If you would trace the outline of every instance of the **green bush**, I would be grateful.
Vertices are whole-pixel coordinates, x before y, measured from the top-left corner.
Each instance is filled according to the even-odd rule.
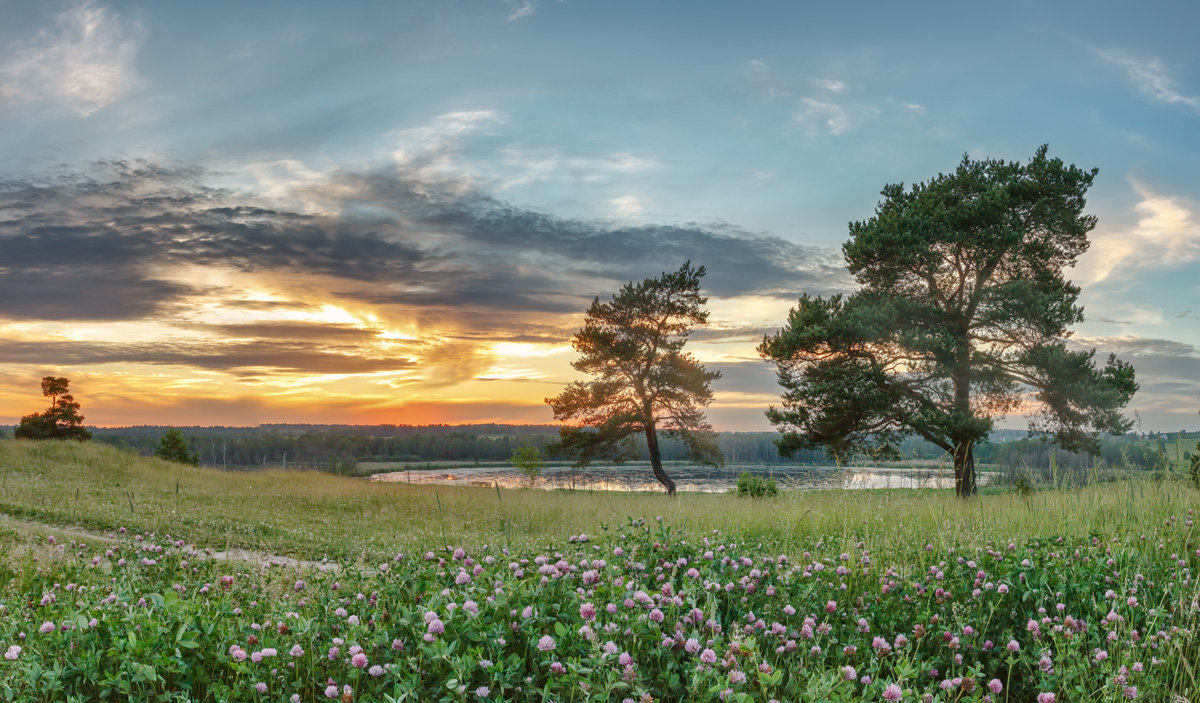
[[[743,471],[738,480],[735,492],[738,496],[759,498],[777,496],[779,491],[774,478],[765,478]]]

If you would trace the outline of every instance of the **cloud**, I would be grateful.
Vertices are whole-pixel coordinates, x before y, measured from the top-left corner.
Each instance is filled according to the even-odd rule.
[[[456,182],[417,179],[402,171],[338,172],[298,184],[295,199],[316,204],[312,213],[275,206],[273,199],[211,186],[215,175],[199,168],[110,160],[82,173],[0,181],[0,319],[47,323],[150,321],[179,331],[146,345],[54,341],[43,346],[44,360],[65,364],[140,363],[189,366],[243,375],[269,369],[291,373],[368,373],[406,367],[416,357],[452,383],[493,365],[473,352],[500,339],[560,342],[568,337],[593,296],[612,293],[623,283],[675,269],[684,259],[709,266],[704,290],[717,297],[753,295],[788,301],[800,290],[829,291],[846,287],[846,273],[834,252],[804,247],[779,238],[751,234],[726,224],[623,224],[562,218],[513,205]],[[1,354],[32,364],[35,347],[8,346]],[[416,341],[377,348],[395,329]],[[636,199],[613,204],[632,212]],[[324,315],[327,308],[361,312]]]
[[[397,143],[392,155],[400,171],[412,177],[421,179],[458,177],[462,171],[455,158],[464,138],[504,119],[502,114],[489,109],[455,111],[438,116],[428,124],[417,127],[394,130],[387,135]]]
[[[843,81],[830,79],[820,79],[816,82],[825,90],[834,93],[841,93],[845,91],[847,86]]]
[[[187,367],[198,369],[231,372],[240,377],[271,376],[280,373],[319,374],[356,374],[413,369],[417,364],[409,358],[395,355],[377,358],[366,357],[355,348],[338,349],[309,342],[261,341],[238,341],[163,343],[107,343],[39,340],[35,342],[0,340],[0,354],[7,363],[41,364],[46,363],[67,366],[91,366],[119,363],[138,363]]]
[[[644,209],[641,203],[637,197],[633,195],[625,195],[610,200],[609,202],[616,216],[624,219],[635,218],[643,214]]]
[[[127,24],[107,8],[91,2],[84,2],[57,15],[54,26],[40,31],[28,41],[15,45],[10,53],[0,61],[0,105],[45,102],[58,103],[85,118],[117,100],[138,84],[134,61],[141,41],[142,29],[135,24]]]
[[[1153,427],[1169,429],[1195,425],[1197,407],[1200,403],[1200,349],[1194,345],[1167,339],[1127,335],[1114,337],[1095,337],[1079,336],[1067,342],[1078,349],[1096,349],[1099,359],[1111,352],[1133,365],[1140,389],[1131,402],[1130,409],[1135,410]]]
[[[1097,53],[1104,59],[1125,69],[1129,78],[1141,92],[1158,102],[1171,105],[1182,105],[1200,113],[1200,96],[1185,94],[1176,89],[1172,80],[1167,74],[1166,69],[1158,59],[1145,60],[1136,58],[1122,52],[1101,50]]]
[[[850,121],[845,108],[835,103],[822,101],[811,98],[803,98],[804,109],[795,115],[795,119],[802,123],[810,125],[820,124],[827,133],[836,136],[844,133],[850,127]]]
[[[662,164],[656,160],[622,152],[613,153],[598,157],[565,156],[556,152],[542,150],[530,151],[512,147],[502,151],[502,162],[505,168],[516,173],[497,178],[496,190],[500,192],[533,183],[551,181],[571,181],[583,183],[599,183],[659,169]]]
[[[506,21],[511,22],[533,14],[540,3],[535,0],[503,0],[509,8],[509,14]]]
[[[1095,283],[1112,279],[1125,279],[1142,270],[1177,266],[1195,261],[1200,255],[1200,222],[1190,201],[1181,197],[1158,194],[1148,186],[1135,181],[1132,184],[1141,200],[1133,207],[1138,216],[1137,224],[1127,229],[1105,229],[1094,234],[1089,251],[1079,259],[1077,279],[1083,283]]]

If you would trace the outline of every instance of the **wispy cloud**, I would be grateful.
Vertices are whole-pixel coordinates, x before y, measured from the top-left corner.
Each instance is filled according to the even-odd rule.
[[[1200,96],[1187,94],[1177,89],[1163,64],[1157,59],[1140,59],[1119,51],[1099,50],[1098,54],[1104,59],[1125,69],[1129,78],[1142,93],[1159,102],[1166,104],[1183,105],[1200,113]]]
[[[56,16],[55,26],[40,31],[28,41],[11,47],[11,52],[0,60],[0,106],[42,102],[56,103],[86,117],[114,102],[130,91],[138,82],[134,62],[143,32],[138,25],[124,22],[112,11],[98,4],[84,2]]]
[[[388,136],[395,140],[396,146],[391,155],[398,166],[415,177],[428,178],[444,178],[461,175],[462,169],[455,159],[462,146],[464,138],[504,119],[499,112],[488,109],[452,111],[438,116],[428,123],[416,127],[393,130]]]
[[[805,98],[801,101],[804,107],[795,117],[797,121],[812,127],[819,125],[822,130],[831,135],[841,135],[850,128],[850,120],[845,108],[837,103],[823,101],[812,98]]]
[[[609,201],[615,214],[619,217],[625,219],[630,219],[635,218],[643,214],[644,208],[639,199],[633,195],[623,195]]]
[[[509,9],[509,13],[507,17],[507,21],[511,22],[533,15],[541,4],[541,0],[502,0]]]
[[[593,183],[661,169],[661,163],[654,159],[627,153],[613,153],[601,156],[567,156],[557,152],[541,149],[532,151],[510,146],[502,152],[502,164],[511,174],[498,177],[496,189],[502,191],[540,181],[565,180],[588,183]]]
[[[1091,248],[1079,261],[1077,278],[1084,283],[1096,283],[1111,279],[1126,279],[1146,269],[1174,267],[1200,259],[1200,221],[1197,217],[1194,204],[1185,198],[1156,193],[1147,185],[1135,181],[1132,184],[1141,200],[1133,207],[1138,217],[1136,224],[1129,228],[1100,230],[1093,236]]]

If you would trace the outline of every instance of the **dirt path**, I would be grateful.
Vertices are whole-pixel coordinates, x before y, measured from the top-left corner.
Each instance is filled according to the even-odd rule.
[[[196,545],[188,545],[183,548],[190,555],[226,562],[248,563],[263,568],[283,567],[312,569],[337,572],[343,570],[340,564],[297,559],[292,557],[251,550],[238,549],[216,550],[203,548]],[[0,512],[0,528],[8,528],[20,535],[36,534],[83,541],[95,541],[108,544],[117,543],[121,541],[118,535],[83,529],[77,526],[67,526],[53,525],[15,517]]]

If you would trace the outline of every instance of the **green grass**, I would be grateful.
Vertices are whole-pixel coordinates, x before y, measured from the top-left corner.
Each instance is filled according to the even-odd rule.
[[[1027,701],[1044,691],[1058,691],[1060,700],[1122,701],[1129,695],[1120,667],[1130,666],[1140,701],[1196,699],[1199,552],[1194,521],[1200,493],[1183,481],[1142,479],[1023,494],[998,490],[961,502],[948,491],[910,490],[783,492],[777,498],[749,499],[727,494],[593,493],[375,483],[314,472],[227,472],[172,464],[93,444],[2,441],[0,445],[0,685],[0,700],[275,701],[294,691],[302,701],[324,701],[330,678],[360,694],[355,700],[481,701],[475,687],[492,686],[496,700],[600,701],[648,695],[655,701],[726,701],[881,701],[885,684],[903,684],[905,700],[983,702],[985,680],[1004,684],[1000,701]],[[343,564],[341,571],[225,561],[202,548],[225,546]],[[750,679],[739,683],[725,666],[701,667],[683,643],[695,636]],[[638,664],[624,671],[600,646],[610,637]],[[348,659],[353,645],[387,668],[371,675]],[[596,606],[599,637],[585,637],[584,601]],[[247,660],[244,649],[276,648],[280,659]],[[438,637],[425,638],[431,614],[446,621]],[[724,629],[701,627],[693,607]],[[855,666],[860,679],[847,681],[843,666]],[[897,649],[876,652],[876,635]],[[657,617],[633,599],[661,607]],[[1019,640],[1019,654],[1002,646]]]
[[[997,492],[963,503],[947,491],[911,490],[786,492],[776,499],[754,500],[719,494],[683,494],[672,499],[661,493],[571,492],[377,483],[307,471],[227,472],[168,463],[93,443],[0,441],[0,512],[15,520],[107,532],[120,527],[163,534],[214,547],[228,546],[308,558],[377,558],[404,548],[444,545],[543,545],[582,532],[592,533],[629,517],[662,518],[668,524],[698,534],[716,529],[791,545],[869,539],[889,552],[902,553],[929,543],[939,546],[1062,536],[1078,537],[1101,532],[1120,535],[1150,532],[1167,517],[1200,504],[1200,493],[1178,481],[1130,481],[1022,496]]]

